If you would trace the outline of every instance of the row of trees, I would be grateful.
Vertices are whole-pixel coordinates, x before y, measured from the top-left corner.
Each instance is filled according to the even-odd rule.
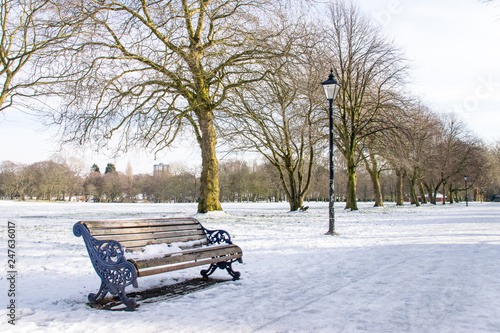
[[[236,191],[227,189],[216,152],[217,141],[228,151],[259,151],[280,185],[266,184],[267,197],[286,197],[292,210],[300,209],[308,195],[323,197],[322,190],[314,189],[314,182],[322,173],[328,126],[326,104],[320,85],[332,67],[341,86],[335,109],[334,132],[339,165],[346,170],[346,186],[340,184],[348,209],[357,209],[357,188],[363,166],[369,175],[376,205],[382,205],[384,196],[381,176],[394,173],[397,183],[395,193],[398,204],[402,204],[404,180],[409,179],[409,192],[415,204],[424,191],[433,203],[440,187],[452,194],[458,192],[463,174],[468,174],[471,186],[490,189],[493,181],[488,150],[453,116],[439,117],[406,90],[405,83],[410,77],[403,54],[354,3],[332,0],[327,11],[313,0],[161,0],[156,1],[120,0],[9,0],[2,3],[2,66],[3,93],[0,106],[4,108],[25,102],[45,112],[48,123],[60,126],[64,142],[105,145],[113,138],[118,150],[136,147],[158,151],[168,146],[181,135],[190,136],[201,147],[202,165],[200,177],[190,177],[199,188],[197,193],[184,192],[183,197],[199,197],[198,212],[221,210],[220,200],[236,199]],[[101,191],[102,177],[94,173],[85,178],[97,199],[114,200],[127,197],[118,185],[124,183],[115,171],[104,175],[112,190]],[[143,195],[156,201],[168,200],[172,195],[158,191],[152,194],[141,189]],[[129,176],[130,198],[135,186]],[[37,194],[51,196],[56,189]],[[252,190],[253,198],[261,196],[257,190]]]
[[[95,163],[88,173],[82,174],[81,163],[73,159],[69,161],[45,161],[26,165],[18,164],[8,161],[0,162],[0,199],[36,200],[55,200],[111,202],[134,202],[138,201],[161,202],[197,202],[200,196],[199,187],[200,177],[192,170],[180,165],[170,168],[170,172],[134,175],[129,164],[125,173],[117,172],[115,166],[111,163],[106,166],[103,174]],[[288,193],[283,187],[276,168],[269,162],[259,163],[233,159],[220,163],[220,201],[225,202],[286,201]],[[359,191],[357,201],[376,201],[380,195],[382,200],[401,203],[406,199],[417,205],[427,202],[436,203],[437,197],[434,192],[430,191],[427,183],[421,182],[414,188],[412,177],[403,177],[391,167],[378,167],[378,192],[374,190],[372,173],[364,165],[357,169]],[[477,163],[485,163],[479,168],[484,171],[476,173],[477,164],[468,169],[468,190],[471,195],[469,200],[493,200],[500,189],[500,142],[495,146],[476,151],[480,157]],[[328,201],[328,182],[327,157],[320,157],[315,165],[310,187],[305,200],[312,201]],[[335,157],[336,163],[336,176],[335,181],[337,201],[347,201],[348,178],[347,165],[342,155],[338,152]],[[464,200],[465,185],[462,174],[455,174],[442,183],[442,191],[448,202]],[[426,156],[426,163],[431,162],[430,157]],[[489,175],[483,172],[488,169]]]

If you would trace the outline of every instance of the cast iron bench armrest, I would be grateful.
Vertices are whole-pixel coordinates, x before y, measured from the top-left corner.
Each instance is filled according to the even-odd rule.
[[[209,244],[222,244],[220,243],[233,244],[231,238],[228,232],[224,230],[209,230],[205,228],[203,228],[204,231],[207,237]]]

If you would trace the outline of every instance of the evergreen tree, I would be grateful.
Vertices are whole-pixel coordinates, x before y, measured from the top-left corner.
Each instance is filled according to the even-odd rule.
[[[98,165],[94,163],[91,168],[91,172],[95,172],[100,173],[100,170],[98,166],[96,166]]]
[[[114,164],[112,163],[108,163],[105,170],[105,174],[111,174],[116,172],[116,168]]]

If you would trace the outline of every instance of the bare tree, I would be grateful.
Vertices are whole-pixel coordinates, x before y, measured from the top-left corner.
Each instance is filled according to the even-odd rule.
[[[380,182],[380,173],[386,169],[385,162],[381,156],[377,154],[377,149],[381,148],[384,150],[386,149],[379,146],[380,141],[379,141],[377,136],[373,136],[373,138],[370,138],[368,142],[365,142],[366,147],[362,155],[363,160],[367,171],[370,176],[371,181],[374,193],[374,197],[375,201],[374,206],[377,207],[383,207],[383,199],[382,190]]]
[[[91,171],[86,178],[83,185],[85,194],[88,199],[91,199],[97,202],[101,202],[103,198],[105,190],[105,181],[103,175],[98,171]]]
[[[383,138],[386,145],[383,155],[385,159],[387,159],[392,169],[394,170],[396,178],[396,206],[404,206],[404,195],[403,190],[407,172],[407,162],[409,158],[409,152],[407,142],[404,137],[398,129],[387,132]]]
[[[321,132],[324,115],[321,106],[325,101],[318,83],[322,77],[317,65],[318,57],[313,27],[300,27],[292,33],[290,39],[294,40],[293,56],[268,62],[265,68],[269,73],[262,81],[244,89],[239,89],[237,98],[230,101],[231,116],[223,130],[235,149],[257,151],[278,171],[280,180],[292,212],[303,206],[304,199],[311,186],[315,158],[324,142],[324,133]],[[309,32],[308,37],[301,40],[300,36],[305,36],[305,31]]]
[[[429,141],[434,134],[438,132],[439,128],[438,123],[436,118],[425,105],[418,100],[413,98],[401,99],[399,116],[394,118],[394,126],[391,128],[377,135],[377,153],[381,155],[395,172],[396,178],[396,205],[404,205],[404,195],[403,193],[404,183],[406,179],[410,180],[410,190],[412,203],[418,204],[415,187],[422,179],[422,171],[425,165],[423,161],[426,153],[430,152],[430,145]]]
[[[19,195],[19,174],[22,167],[13,162],[9,161],[4,161],[0,163],[0,197],[12,199]]]
[[[498,141],[488,149],[487,160],[487,173],[486,180],[482,180],[485,182],[483,186],[484,186],[483,191],[487,198],[492,198],[496,195],[500,194],[500,141]]]
[[[43,58],[54,58],[58,48],[74,33],[74,27],[66,22],[60,21],[58,12],[50,0],[2,0],[0,7],[0,24],[1,28],[0,49],[0,112],[14,105],[14,97],[30,97],[37,94],[35,87],[46,82],[43,71],[36,69],[37,63]]]
[[[140,144],[156,152],[168,146],[183,133],[187,124],[201,149],[202,159],[199,212],[220,210],[218,164],[216,153],[216,139],[215,124],[218,118],[217,111],[233,89],[262,78],[255,70],[259,64],[282,54],[283,50],[275,50],[273,41],[283,28],[279,17],[271,11],[272,0],[168,0],[148,2],[144,1],[61,1],[61,7],[72,9],[66,14],[82,16],[81,34],[68,51],[65,67],[63,99],[66,105],[61,112],[54,115],[54,122],[63,126],[65,139],[79,143],[92,142],[105,145],[111,137],[118,138],[118,147],[125,149],[135,144]]]
[[[409,181],[411,202],[418,206],[420,205],[419,196],[417,192],[423,179],[427,171],[433,168],[428,162],[433,158],[429,157],[434,153],[434,144],[438,141],[441,133],[441,125],[438,118],[428,107],[418,100],[414,100],[409,106],[406,112],[407,115],[403,121],[399,123],[400,127],[397,133],[401,134],[402,144],[398,146],[402,151],[404,157],[402,166]],[[421,190],[420,197],[426,196]]]
[[[336,133],[336,146],[346,158],[349,178],[346,208],[356,210],[356,168],[361,160],[359,153],[362,149],[363,139],[394,125],[386,122],[387,118],[381,116],[397,96],[402,87],[406,72],[403,56],[399,50],[382,36],[380,29],[372,25],[370,21],[364,16],[354,4],[341,1],[334,1],[330,8],[331,21],[325,24],[328,31],[328,37],[326,44],[329,50],[335,75],[341,85],[341,89],[336,102],[334,125]]]
[[[464,123],[458,119],[456,115],[452,114],[445,114],[440,117],[439,122],[439,130],[434,137],[433,144],[425,153],[426,158],[425,165],[426,166],[424,183],[429,189],[429,197],[432,203],[436,203],[436,195],[440,187],[446,188],[446,184],[453,178],[458,175],[462,178],[468,164],[470,164],[472,155],[476,148],[478,143],[474,136],[468,131]],[[443,191],[443,196],[445,196],[445,189]]]

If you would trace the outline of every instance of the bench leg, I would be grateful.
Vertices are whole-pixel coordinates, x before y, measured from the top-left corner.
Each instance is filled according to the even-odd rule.
[[[218,266],[218,264],[215,264],[213,262],[207,270],[201,270],[200,274],[206,279],[207,278],[212,274],[214,273]]]
[[[136,304],[136,300],[132,298],[127,298],[125,291],[125,286],[119,286],[111,289],[115,290],[110,290],[106,284],[106,283],[102,282],[99,290],[96,294],[92,293],[88,295],[88,299],[91,304],[95,305],[101,302],[110,291],[113,295],[117,295],[123,303],[127,306],[126,311],[134,311]]]
[[[200,272],[201,274],[204,278],[208,278],[210,275],[214,273],[217,268],[224,269],[233,277],[233,280],[237,280],[241,277],[241,273],[233,270],[232,267],[232,263],[235,261],[224,261],[226,262],[212,263],[210,266],[207,270],[203,270]],[[238,258],[238,262],[242,262],[242,258]]]
[[[91,293],[88,295],[88,299],[91,304],[95,305],[101,302],[105,297],[109,291],[105,283],[101,281],[101,285],[99,291],[98,290],[97,294]]]
[[[123,288],[118,288],[118,293],[117,293],[122,302],[127,306],[126,311],[134,311],[136,306],[136,300],[133,298],[128,298],[126,295],[125,291],[125,287],[121,287]]]
[[[233,277],[233,280],[238,280],[240,278],[241,274],[240,272],[234,271],[233,272],[232,266],[232,262],[228,262],[227,264],[226,262],[226,269],[229,274]],[[238,259],[239,262],[242,263],[242,258]]]

